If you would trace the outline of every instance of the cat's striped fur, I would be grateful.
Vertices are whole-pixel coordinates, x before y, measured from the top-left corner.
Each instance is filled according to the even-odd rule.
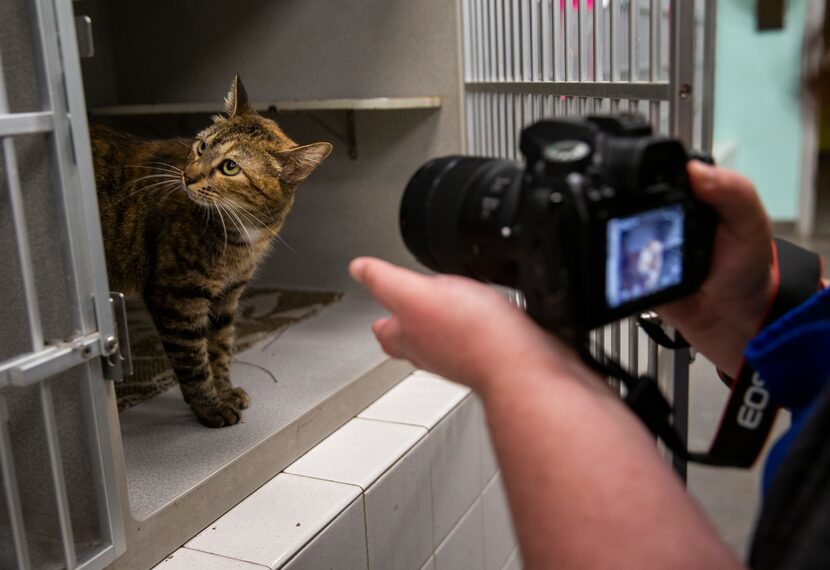
[[[318,143],[298,147],[272,120],[259,116],[249,104],[244,89],[237,76],[226,99],[227,116],[215,117],[212,125],[192,139],[146,140],[98,125],[90,126],[98,197],[110,283],[113,290],[142,296],[157,328],[186,400],[201,422],[213,428],[236,424],[251,400],[243,389],[231,386],[229,367],[234,338],[234,320],[240,295],[279,232],[292,205],[297,186],[331,152],[330,143]]]

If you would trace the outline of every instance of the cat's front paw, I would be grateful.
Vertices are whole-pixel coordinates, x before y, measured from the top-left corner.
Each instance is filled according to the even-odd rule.
[[[226,399],[236,404],[239,409],[245,409],[249,407],[251,403],[251,398],[244,389],[240,387],[236,387],[229,390],[226,395]]]
[[[225,397],[220,397],[219,401],[212,405],[198,406],[192,405],[193,410],[201,423],[209,427],[218,428],[230,426],[238,423],[241,419],[241,413],[237,398],[235,398],[229,394]]]

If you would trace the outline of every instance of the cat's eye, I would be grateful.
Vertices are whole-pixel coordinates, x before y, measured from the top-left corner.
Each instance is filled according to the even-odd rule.
[[[205,141],[201,140],[197,143],[196,150],[197,155],[201,156],[203,153],[206,147],[206,145]]]
[[[231,176],[235,175],[239,173],[241,169],[239,165],[234,161],[230,159],[226,159],[221,165],[221,171],[226,175]]]

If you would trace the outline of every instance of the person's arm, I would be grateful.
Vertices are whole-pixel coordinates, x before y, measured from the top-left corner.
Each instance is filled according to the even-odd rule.
[[[471,386],[481,396],[508,497],[526,568],[737,568],[741,565],[714,532],[659,454],[653,439],[613,393],[569,351],[488,286],[463,278],[446,276],[428,277],[376,260],[363,258],[352,262],[351,272],[393,315],[376,322],[373,329],[384,350],[392,356],[409,360],[419,367]]]

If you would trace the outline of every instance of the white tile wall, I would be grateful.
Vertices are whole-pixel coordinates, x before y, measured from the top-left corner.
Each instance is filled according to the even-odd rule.
[[[427,433],[426,428],[364,419],[353,419],[331,435],[286,469],[287,473],[357,485],[365,490]]]
[[[287,568],[291,570],[419,570],[480,570],[518,570],[521,564],[503,489],[484,421],[481,403],[468,389],[427,373],[413,374],[285,470],[159,565],[162,570],[182,570],[186,568],[244,570]]]
[[[481,501],[477,499],[436,550],[435,554],[436,570],[464,570],[484,568],[483,518]]]
[[[433,516],[430,483],[429,445],[426,440],[417,445],[380,479],[366,491],[366,518],[369,565],[371,569],[400,570],[420,568],[428,559],[434,550],[432,527]]]
[[[411,424],[431,429],[441,420],[463,399],[470,393],[471,389],[424,372],[415,372],[390,390],[358,415],[359,418],[372,419]]]
[[[290,561],[284,568],[288,570],[367,570],[368,566],[365,525],[364,497],[361,495],[326,527]]]
[[[519,549],[517,546],[513,551],[505,564],[501,570],[522,570],[523,565]]]
[[[482,492],[482,502],[484,522],[484,538],[485,566],[486,570],[500,570],[507,560],[517,543],[509,511],[506,494],[503,487],[500,474],[496,474]]]
[[[156,570],[192,570],[197,568],[201,570],[265,570],[267,566],[259,565],[232,559],[216,555],[185,548],[181,548],[155,567]]]
[[[455,410],[434,427],[429,436],[434,520],[433,528],[435,545],[439,545],[481,493],[480,422],[476,401],[471,397],[463,400]]]
[[[282,565],[360,495],[360,489],[355,486],[284,474],[279,474],[186,544],[188,548],[275,568]]]
[[[481,428],[481,475],[482,477],[481,482],[482,488],[491,480],[498,470],[498,466],[496,456],[492,444],[484,410],[483,405],[479,399],[475,397],[477,408],[478,418]]]

